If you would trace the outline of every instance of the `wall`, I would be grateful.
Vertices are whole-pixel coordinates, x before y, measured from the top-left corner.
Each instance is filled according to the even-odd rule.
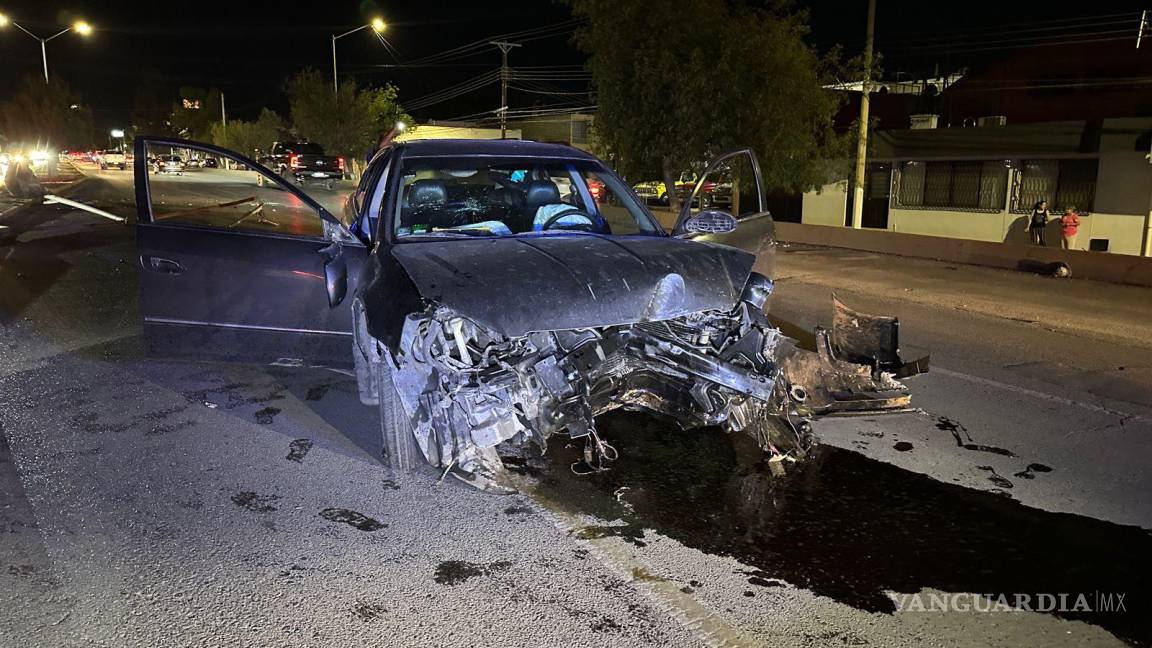
[[[412,140],[433,139],[500,139],[500,128],[475,127],[466,125],[455,126],[428,124],[418,126],[411,131],[403,133],[395,139],[400,142]],[[508,129],[507,135],[508,139],[521,139],[521,132],[516,129]]]
[[[802,196],[802,212],[801,223],[817,225],[843,226],[847,201],[847,181],[842,181],[825,185],[817,191],[807,192]]]
[[[889,210],[889,227],[892,231],[933,236],[999,242],[1003,241],[1005,233],[1004,212],[988,213],[900,208]]]

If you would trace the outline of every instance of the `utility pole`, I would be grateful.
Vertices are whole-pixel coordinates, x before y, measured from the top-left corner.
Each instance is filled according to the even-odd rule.
[[[1143,33],[1147,25],[1147,9],[1142,11],[1138,33],[1136,41],[1136,48],[1139,49],[1140,47]]]
[[[220,93],[221,110],[222,132],[227,142],[227,122],[225,106],[225,97],[223,92]],[[226,157],[224,159],[224,167],[226,170],[231,169],[230,159]]]
[[[869,0],[864,57],[864,65],[865,71],[862,89],[860,108],[858,141],[854,180],[854,188],[851,224],[853,228],[858,229],[862,228],[862,215],[864,196],[865,175],[869,122],[869,96],[871,84],[873,52],[874,28],[876,0]]]
[[[501,139],[506,139],[508,106],[507,103],[507,90],[510,77],[510,71],[508,65],[508,53],[513,48],[522,46],[520,44],[503,41],[491,41],[490,44],[499,48],[502,53],[501,80],[501,96],[500,117]]]

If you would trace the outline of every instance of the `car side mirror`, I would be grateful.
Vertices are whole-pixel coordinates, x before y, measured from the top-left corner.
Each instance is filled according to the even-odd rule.
[[[683,228],[686,233],[724,234],[734,231],[738,225],[737,219],[730,213],[718,210],[705,210],[687,219],[683,224]]]
[[[336,307],[345,299],[348,287],[347,276],[347,264],[340,245],[335,243],[320,251],[328,255],[324,265],[324,275],[330,309]]]

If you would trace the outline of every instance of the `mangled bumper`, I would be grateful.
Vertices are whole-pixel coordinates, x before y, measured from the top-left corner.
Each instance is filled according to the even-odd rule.
[[[740,303],[730,312],[708,311],[674,319],[588,329],[534,332],[510,339],[441,307],[408,317],[394,362],[393,382],[422,452],[431,465],[479,473],[500,471],[496,447],[535,444],[543,450],[550,435],[563,434],[586,442],[585,462],[592,471],[614,457],[614,450],[597,435],[594,417],[616,408],[648,411],[671,419],[684,428],[717,425],[753,436],[767,453],[800,458],[812,444],[810,420],[823,415],[906,410],[911,396],[898,378],[926,370],[926,360],[905,364],[898,355],[898,321],[859,313],[834,300],[833,329],[816,329],[816,350],[803,349],[769,322],[762,307],[772,282],[750,282]]]

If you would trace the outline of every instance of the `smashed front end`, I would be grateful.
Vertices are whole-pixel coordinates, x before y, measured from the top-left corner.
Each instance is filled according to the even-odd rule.
[[[586,442],[582,470],[600,470],[616,453],[597,433],[594,417],[616,408],[642,410],[670,418],[684,428],[717,425],[752,436],[773,457],[795,460],[804,456],[813,442],[809,420],[815,416],[843,412],[902,410],[907,407],[910,395],[895,375],[902,370],[895,348],[895,321],[849,311],[837,302],[836,330],[817,330],[815,351],[804,350],[769,322],[762,307],[773,285],[767,278],[754,273],[736,306],[731,311],[706,311],[664,320],[572,330],[538,331],[515,337],[501,335],[438,305],[406,318],[391,378],[418,444],[430,464],[478,478],[483,487],[503,470],[496,446],[536,444],[543,452],[549,436],[560,433]]]

